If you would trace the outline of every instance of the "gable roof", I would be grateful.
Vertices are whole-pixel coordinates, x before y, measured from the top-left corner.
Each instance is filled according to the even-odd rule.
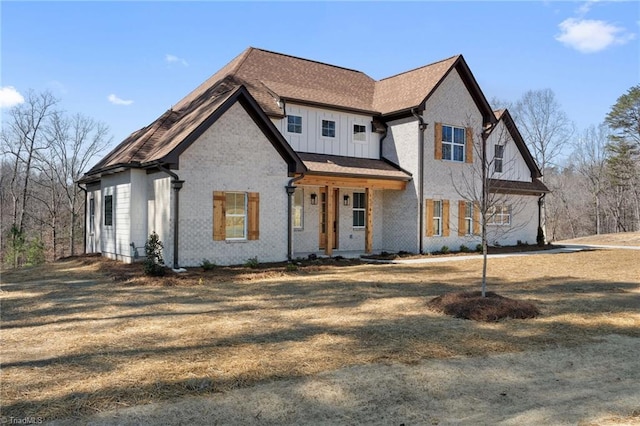
[[[151,124],[133,133],[122,142],[86,173],[80,182],[86,182],[98,177],[101,172],[124,167],[134,168],[149,167],[159,164],[177,167],[180,154],[235,103],[240,103],[287,163],[291,173],[305,170],[303,163],[243,85],[239,84],[232,76],[228,76],[187,101],[183,101],[163,114]]]
[[[518,129],[512,117],[507,109],[501,109],[499,110],[493,111],[498,122],[502,121],[509,132],[512,139],[515,143],[530,171],[532,179],[537,179],[543,176],[542,174]],[[490,133],[495,130],[497,126],[493,126]]]

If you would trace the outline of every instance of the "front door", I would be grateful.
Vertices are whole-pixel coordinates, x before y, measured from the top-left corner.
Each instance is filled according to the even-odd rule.
[[[339,193],[338,189],[330,189],[328,195],[327,188],[320,188],[320,216],[319,220],[320,224],[319,244],[319,248],[326,251],[327,247],[328,232],[331,232],[332,249],[338,249],[338,234],[337,230],[338,226],[338,201]]]

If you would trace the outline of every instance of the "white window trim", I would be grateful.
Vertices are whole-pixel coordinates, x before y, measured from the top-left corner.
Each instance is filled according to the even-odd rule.
[[[338,131],[338,124],[336,119],[324,117],[320,117],[319,120],[319,137],[323,139],[335,140],[337,139]],[[334,136],[327,136],[323,135],[323,121],[332,122],[334,123]]]
[[[441,143],[442,156],[442,160],[451,162],[456,163],[466,163],[466,142],[467,144],[466,135],[466,128],[447,124],[442,124],[442,133],[445,127],[450,127],[452,130],[452,142],[445,142],[443,139],[442,134],[440,135]],[[464,138],[464,144],[454,143],[455,137],[454,138],[455,129],[459,129],[463,130]],[[462,160],[454,160],[454,146],[462,146]],[[446,144],[451,146],[451,158],[444,158],[444,145]]]
[[[366,227],[367,216],[366,209],[366,196],[364,192],[353,192],[352,195],[352,227],[354,230],[358,230],[365,229]],[[353,212],[357,212],[355,211],[362,211],[364,214],[364,223],[362,226],[353,224]],[[355,198],[356,200],[356,194],[363,194],[364,202],[364,206],[362,207],[356,207]]]
[[[497,206],[492,206],[487,213],[487,225],[492,226],[510,226],[512,217],[511,207],[505,204]],[[500,222],[496,221],[497,216],[501,218]],[[499,208],[500,212],[495,211]],[[504,222],[505,217],[508,221]],[[506,213],[504,212],[506,208]]]
[[[504,173],[504,162],[505,150],[505,146],[501,144],[495,144],[494,147],[494,173],[496,174],[500,174]],[[495,152],[497,146],[502,146],[502,156],[500,157],[496,156],[496,150]],[[497,161],[500,160],[500,171],[497,170]]]
[[[304,125],[304,119],[302,115],[293,114],[289,114],[286,116],[285,123],[285,128],[287,133],[293,135],[303,135],[305,126]],[[293,132],[289,131],[289,117],[299,117],[300,119],[300,126],[301,130],[298,134],[298,132]]]
[[[228,237],[225,229],[225,240],[230,241],[247,241],[248,237],[248,192],[232,191],[225,191],[225,198],[227,194],[242,194],[244,198],[244,214],[232,214],[228,213],[228,205],[225,211],[225,226],[226,228],[226,221],[228,217],[244,217],[243,237]]]
[[[350,141],[355,144],[360,144],[365,145],[369,143],[370,137],[370,129],[367,122],[360,120],[356,120],[352,119],[349,123]],[[364,140],[355,140],[354,126],[356,125],[364,127],[365,130],[364,135],[365,135]]]
[[[114,226],[115,210],[115,205],[114,198],[113,194],[104,194],[103,199],[103,217],[102,222],[103,226],[107,228],[111,228]],[[107,213],[106,209],[107,205],[106,199],[107,197],[111,197],[111,222],[110,224],[106,224],[107,217]]]
[[[474,206],[472,202],[466,201],[465,204],[465,215],[464,219],[465,227],[465,235],[468,236],[473,235],[473,222]]]
[[[443,200],[433,200],[433,221],[434,229],[433,236],[443,236]],[[438,223],[437,229],[435,226],[436,220]],[[436,208],[437,205],[440,208]]]

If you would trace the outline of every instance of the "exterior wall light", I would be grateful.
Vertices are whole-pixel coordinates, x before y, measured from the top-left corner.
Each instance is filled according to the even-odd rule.
[[[349,206],[350,204],[350,196],[348,195],[344,195],[343,198],[343,205],[345,206]]]
[[[313,205],[317,205],[317,194],[315,193],[311,193],[310,198],[311,204]]]

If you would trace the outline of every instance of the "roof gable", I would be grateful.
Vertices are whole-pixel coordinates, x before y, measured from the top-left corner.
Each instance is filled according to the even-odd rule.
[[[537,179],[543,176],[519,131],[512,117],[507,109],[495,110],[494,114],[498,122],[502,121],[509,132],[512,139],[515,143],[518,149],[529,169],[530,170],[532,179]],[[491,132],[496,129],[497,125],[492,127]]]

